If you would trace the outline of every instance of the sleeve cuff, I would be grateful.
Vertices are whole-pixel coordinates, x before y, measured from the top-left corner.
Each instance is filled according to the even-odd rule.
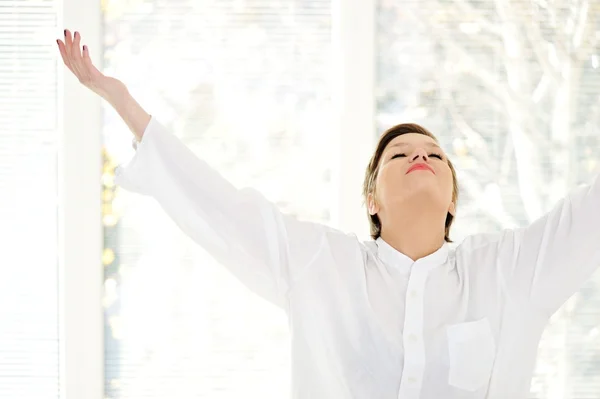
[[[143,134],[141,140],[138,141],[136,137],[133,138],[132,145],[135,151],[135,155],[126,163],[118,165],[115,171],[115,184],[129,191],[135,192],[146,195],[151,193],[152,172],[151,168],[154,163],[151,161],[154,151],[153,145],[155,132],[158,127],[158,123],[152,115],[150,121]]]

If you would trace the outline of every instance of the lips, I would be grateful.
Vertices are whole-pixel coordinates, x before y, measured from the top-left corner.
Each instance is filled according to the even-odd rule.
[[[418,170],[424,170],[429,171],[435,174],[434,170],[428,165],[424,163],[419,163],[410,167],[406,173],[407,174],[413,171]]]

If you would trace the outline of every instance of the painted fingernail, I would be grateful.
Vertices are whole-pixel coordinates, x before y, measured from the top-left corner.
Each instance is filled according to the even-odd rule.
[[[78,36],[78,32],[77,31],[74,33],[74,37],[77,37]]]
[[[87,47],[85,44],[83,47],[84,52],[85,51],[87,51]]]
[[[66,36],[67,31],[68,30],[64,29],[64,35]]]

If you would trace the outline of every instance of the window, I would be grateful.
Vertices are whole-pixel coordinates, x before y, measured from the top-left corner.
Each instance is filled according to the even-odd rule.
[[[146,0],[137,2],[110,1],[103,10],[104,26],[104,57],[106,73],[122,78],[142,104],[184,141],[192,149],[237,186],[254,186],[286,212],[331,225],[330,202],[334,201],[332,162],[335,158],[333,136],[324,133],[331,131],[330,68],[331,38],[331,5],[329,1],[223,1],[215,2]],[[282,398],[289,396],[289,336],[285,314],[251,293],[180,232],[153,201],[112,187],[113,167],[132,156],[131,135],[114,111],[106,109],[103,123],[105,164],[104,224],[105,240],[105,395],[111,399],[135,397],[156,398],[238,398],[251,392],[253,397]]]
[[[425,0],[400,2],[387,0],[377,0],[377,76],[376,91],[378,132],[401,121],[416,121],[436,133],[457,168],[461,192],[457,220],[452,237],[459,243],[465,235],[525,225],[540,216],[576,185],[589,182],[600,171],[597,154],[600,147],[600,117],[596,100],[600,92],[600,50],[597,17],[587,9],[592,5],[584,1],[561,9],[557,4],[516,1],[508,3]],[[555,315],[542,340],[531,390],[531,398],[598,398],[600,394],[600,325],[600,272]]]
[[[361,176],[377,135],[390,125],[410,119],[434,131],[457,165],[462,193],[453,239],[458,242],[467,234],[523,225],[543,213],[572,187],[589,181],[599,170],[597,158],[600,141],[598,106],[600,51],[594,5],[585,1],[562,8],[548,4],[463,2],[456,0],[333,2],[326,0],[222,0],[216,1],[176,0],[9,0],[0,2],[0,103],[0,237],[2,258],[0,292],[0,397],[86,399],[142,397],[229,398],[245,395],[277,399],[289,396],[289,338],[284,314],[245,289],[175,227],[152,200],[122,191],[113,185],[114,167],[132,156],[129,131],[114,112],[89,93],[68,76],[64,84],[53,38],[64,27],[81,30],[96,62],[103,60],[105,71],[124,80],[141,103],[200,155],[238,186],[254,186],[289,213],[368,236],[366,219],[359,205]],[[543,336],[530,398],[596,398],[600,396],[600,273],[556,314]]]

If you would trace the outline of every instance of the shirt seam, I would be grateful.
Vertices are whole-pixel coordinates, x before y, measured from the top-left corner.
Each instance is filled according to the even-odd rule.
[[[515,295],[511,293],[508,285],[508,281],[504,281],[506,284],[501,285],[502,291],[507,300],[517,305],[521,306],[525,305],[527,313],[540,318],[543,320],[547,320],[552,315],[547,315],[544,311],[533,304],[532,301],[519,301],[519,298]],[[490,245],[497,244],[501,241],[502,237],[508,232],[515,234],[519,234],[525,227],[513,229],[506,229],[496,235],[494,239],[479,245],[467,251],[470,253]],[[517,251],[517,253],[520,249],[520,241]],[[460,244],[456,249],[457,252],[460,247]],[[494,258],[497,262],[498,257]]]
[[[320,255],[326,242],[326,233],[322,231],[321,238],[318,248],[315,252],[314,256],[301,267],[300,267],[296,278],[290,280],[288,290],[284,293],[284,297],[286,301],[286,305],[289,311],[291,304],[292,296],[296,287],[305,277],[316,262]],[[280,278],[277,285],[281,286]]]

